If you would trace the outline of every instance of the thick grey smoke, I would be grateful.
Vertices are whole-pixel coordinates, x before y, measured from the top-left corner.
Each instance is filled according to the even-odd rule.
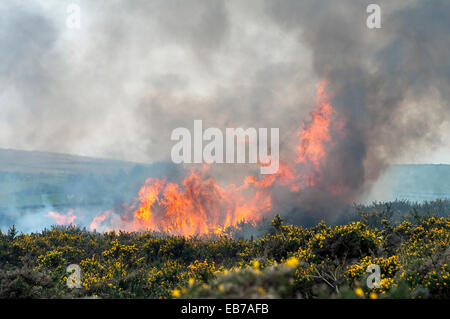
[[[311,106],[317,80],[311,70],[309,50],[270,22],[260,4],[244,5],[237,2],[205,1],[80,1],[82,24],[81,30],[71,30],[66,27],[66,7],[70,2],[56,1],[52,4],[48,1],[10,2],[1,4],[2,18],[0,44],[3,55],[0,79],[3,85],[1,99],[2,115],[0,145],[4,147],[53,151],[139,161],[168,160],[170,155],[170,132],[178,126],[192,127],[193,119],[204,119],[205,125],[223,127],[251,126],[278,127],[299,124]],[[286,136],[293,133],[285,130]]]
[[[365,182],[377,178],[381,170],[394,161],[402,152],[421,153],[422,141],[433,146],[439,144],[440,126],[449,121],[449,61],[445,57],[450,55],[450,3],[446,1],[411,1],[401,4],[393,4],[388,1],[377,1],[382,9],[382,29],[371,30],[365,27],[365,16],[360,14],[371,1],[340,1],[338,5],[332,1],[270,1],[267,12],[281,28],[295,34],[311,48],[315,73],[321,77],[328,79],[333,96],[332,103],[336,110],[347,119],[346,129],[347,137],[330,152],[336,158],[327,168],[330,180],[339,179],[358,193],[364,191]]]
[[[67,5],[73,1],[8,1],[0,3],[0,93],[0,147],[53,151],[145,162],[170,159],[170,132],[177,127],[192,127],[194,119],[202,119],[206,127],[280,127],[281,157],[291,152],[297,131],[314,105],[315,85],[323,79],[328,79],[332,105],[345,120],[346,137],[330,148],[331,159],[323,169],[328,182],[343,184],[351,190],[343,201],[353,201],[365,191],[369,181],[375,180],[386,166],[400,158],[416,158],[418,154],[441,146],[442,129],[449,119],[450,4],[447,0],[425,1],[377,1],[382,10],[382,28],[371,30],[366,27],[366,7],[371,1],[299,1],[295,0],[247,1],[183,1],[177,0],[127,1],[76,1],[81,7],[81,30],[73,30],[65,27]],[[307,202],[327,202],[329,198],[316,192],[301,199],[303,206]],[[280,197],[287,207],[298,200]],[[233,171],[228,177],[241,174]]]

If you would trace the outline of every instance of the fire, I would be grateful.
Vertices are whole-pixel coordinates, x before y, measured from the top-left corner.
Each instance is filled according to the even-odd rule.
[[[68,212],[66,215],[56,212],[50,212],[45,215],[45,217],[50,217],[54,219],[57,225],[68,225],[73,224],[73,223],[77,217],[77,216],[74,215],[74,211],[71,209],[70,208]]]
[[[180,183],[169,182],[165,179],[148,179],[140,190],[135,205],[131,206],[132,220],[122,219],[122,223],[126,223],[125,228],[134,231],[152,230],[187,236],[214,234],[220,233],[229,226],[235,226],[241,221],[257,222],[272,210],[272,188],[277,187],[286,187],[291,192],[298,192],[305,188],[314,186],[321,179],[321,166],[327,161],[327,147],[331,140],[332,119],[335,114],[325,90],[326,82],[319,83],[317,90],[317,109],[310,112],[311,120],[308,124],[304,123],[298,131],[299,139],[296,149],[297,157],[289,161],[279,163],[279,171],[274,174],[263,175],[261,179],[251,176],[245,177],[241,186],[234,185],[220,186],[213,177],[208,175],[208,167],[204,166],[201,171],[192,170],[188,176]],[[104,214],[95,218],[90,227],[94,228],[108,216]],[[334,185],[330,185],[330,192],[338,194],[341,187]],[[343,123],[338,121],[334,126],[338,126]]]
[[[93,221],[90,224],[90,229],[93,230],[98,229],[100,224],[111,214],[111,211],[106,211],[99,216],[94,217]]]
[[[199,234],[206,234],[217,233],[226,227],[234,225],[243,220],[258,221],[258,212],[264,212],[270,210],[271,206],[270,197],[262,196],[261,192],[255,192],[253,196],[247,197],[243,195],[243,187],[237,189],[233,184],[223,188],[203,170],[202,172],[192,171],[184,180],[181,185],[158,179],[148,179],[139,193],[139,207],[134,211],[133,230],[154,230],[168,232],[188,236]]]
[[[317,92],[317,104],[319,108],[310,112],[313,121],[307,126],[304,122],[301,130],[299,130],[298,135],[300,138],[299,144],[297,147],[297,157],[296,162],[299,163],[309,161],[314,164],[315,168],[319,168],[321,162],[326,156],[325,144],[331,141],[330,132],[330,127],[331,117],[333,113],[333,109],[326,94],[325,90],[326,82],[324,81],[318,85]]]

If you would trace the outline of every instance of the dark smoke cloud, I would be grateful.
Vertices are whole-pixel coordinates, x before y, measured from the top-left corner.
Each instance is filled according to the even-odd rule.
[[[367,179],[375,179],[383,169],[404,151],[419,152],[419,141],[424,140],[430,145],[439,144],[439,126],[449,120],[448,94],[449,90],[449,61],[445,58],[450,52],[450,3],[446,1],[411,1],[398,7],[386,1],[377,1],[382,9],[382,29],[372,30],[365,27],[365,15],[361,15],[370,1],[340,1],[338,5],[332,1],[268,1],[267,14],[286,31],[298,34],[299,40],[309,43],[313,53],[314,70],[321,77],[329,79],[333,106],[348,119],[346,127],[347,138],[331,151],[336,160],[326,168],[334,179],[336,175],[332,173],[340,172],[338,178],[357,192],[363,190]]]

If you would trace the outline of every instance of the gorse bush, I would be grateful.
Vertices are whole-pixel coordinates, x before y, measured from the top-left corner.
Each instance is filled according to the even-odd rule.
[[[312,227],[286,225],[280,216],[276,216],[261,237],[244,239],[227,235],[207,238],[171,236],[149,232],[141,233],[110,232],[97,233],[74,227],[58,227],[35,234],[19,234],[15,228],[6,234],[0,233],[0,298],[74,298],[89,297],[112,298],[450,298],[450,218],[447,211],[432,215],[412,210],[401,218],[386,205],[369,206],[365,212],[360,205],[357,210],[359,218],[343,225],[328,226],[323,221]],[[81,288],[70,289],[66,284],[69,274],[65,271],[69,264],[78,264],[81,270]],[[381,287],[370,289],[366,286],[367,266],[377,264],[381,271]]]

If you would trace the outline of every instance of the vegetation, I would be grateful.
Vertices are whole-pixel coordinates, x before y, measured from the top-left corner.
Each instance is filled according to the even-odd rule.
[[[100,234],[75,227],[55,228],[34,234],[21,234],[13,227],[5,234],[0,232],[0,298],[75,298],[88,297],[111,298],[450,298],[450,217],[448,213],[448,200],[427,204],[428,213],[411,208],[409,213],[398,217],[392,210],[392,204],[357,207],[358,218],[345,224],[330,226],[322,222],[312,227],[288,225],[277,215],[262,237],[244,239],[226,234],[213,238],[186,238],[153,233],[138,233],[112,232]],[[371,264],[378,264],[381,270],[381,288],[368,289],[366,267]],[[66,283],[69,275],[66,271],[69,264],[78,264],[81,269],[81,288],[69,288]],[[445,210],[436,215],[434,209],[438,206]],[[231,233],[238,234],[234,228]]]

